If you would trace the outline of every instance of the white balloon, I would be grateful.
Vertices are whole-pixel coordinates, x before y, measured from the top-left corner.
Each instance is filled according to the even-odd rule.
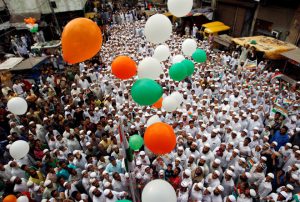
[[[176,55],[172,58],[172,62],[173,64],[182,62],[185,58],[184,57],[183,55]]]
[[[183,103],[184,99],[182,94],[176,91],[177,92],[173,92],[170,96],[174,98],[177,102],[178,103],[178,107]]]
[[[8,102],[7,105],[8,111],[12,112],[14,114],[18,115],[22,115],[26,113],[28,105],[27,104],[26,100],[20,97],[13,97],[15,98],[11,98]]]
[[[186,39],[182,44],[182,52],[187,56],[192,56],[192,54],[196,51],[197,47],[197,42],[193,39]]]
[[[179,106],[178,101],[174,98],[176,97],[171,96],[167,96],[167,97],[163,99],[162,106],[162,108],[166,110],[168,112],[172,112],[176,110]]]
[[[29,202],[29,200],[27,196],[21,196],[17,198],[17,202]]]
[[[170,56],[170,51],[168,46],[166,45],[160,45],[158,46],[157,46],[154,52],[153,57],[160,61],[161,62],[167,60]]]
[[[182,17],[187,15],[191,12],[193,5],[193,0],[168,0],[167,4],[168,8],[168,9],[174,16],[178,17]]]
[[[148,19],[145,25],[145,30],[144,30],[146,38],[146,40],[152,43],[156,44],[163,43],[168,40],[169,40],[172,33],[172,24],[168,17],[162,14],[155,14]]]
[[[29,151],[29,145],[26,141],[20,140],[16,140],[18,141],[13,142],[9,149],[9,152],[12,157],[17,160],[18,160],[26,156]]]
[[[173,187],[167,181],[159,179],[155,180],[153,180],[146,184],[146,185],[143,190],[142,195],[142,202],[176,202],[177,200],[176,193]]]
[[[150,57],[146,57],[148,58],[145,58],[139,63],[138,68],[138,77],[141,78],[147,78],[155,80],[159,78],[159,77],[163,72],[163,71],[162,67],[160,63],[157,59]]]
[[[146,127],[148,127],[155,123],[162,122],[158,115],[153,115],[153,116],[149,118],[147,122]]]

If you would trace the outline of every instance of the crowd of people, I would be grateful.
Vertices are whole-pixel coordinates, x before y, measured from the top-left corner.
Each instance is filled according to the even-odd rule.
[[[198,46],[207,52],[207,61],[201,64],[197,64],[193,75],[181,82],[173,81],[168,74],[168,70],[172,64],[172,57],[181,53],[181,45],[184,40],[193,36],[179,36],[173,34],[172,39],[166,42],[173,54],[168,61],[162,62],[164,73],[158,81],[164,89],[164,98],[176,90],[183,95],[184,101],[180,108],[171,113],[150,106],[142,107],[134,102],[130,94],[130,89],[136,78],[123,81],[115,78],[111,73],[110,64],[117,55],[127,55],[138,63],[144,58],[153,56],[155,45],[146,42],[143,32],[145,20],[128,22],[118,22],[110,27],[111,38],[103,45],[98,57],[76,65],[58,68],[53,59],[44,70],[39,83],[28,87],[18,80],[12,87],[2,85],[0,120],[1,137],[0,176],[2,197],[11,194],[18,196],[25,195],[32,201],[83,201],[106,202],[124,199],[132,199],[134,194],[137,201],[141,201],[141,195],[148,182],[155,179],[163,179],[170,183],[176,191],[178,202],[202,202],[292,201],[294,195],[300,192],[300,141],[299,100],[300,96],[296,86],[286,86],[272,77],[275,73],[265,68],[265,63],[261,62],[255,70],[248,70],[243,66],[244,60],[253,56],[241,49],[228,53],[214,51],[207,40],[198,41]],[[176,133],[177,145],[171,153],[159,156],[154,155],[146,146],[134,152],[134,170],[131,174],[126,171],[119,132],[120,121],[127,138],[135,134],[144,135],[147,121],[152,115],[158,115],[161,121],[171,125]],[[7,101],[16,96],[24,97],[28,104],[28,110],[25,115],[17,116],[6,110]],[[10,145],[17,140],[26,140],[30,146],[30,151],[23,159],[13,160],[9,153]],[[288,113],[276,111],[275,105],[284,108]],[[130,184],[134,185],[134,192],[130,188]],[[133,182],[129,174],[134,176]]]

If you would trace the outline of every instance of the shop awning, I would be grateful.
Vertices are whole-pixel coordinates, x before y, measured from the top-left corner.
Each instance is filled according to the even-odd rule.
[[[33,58],[29,58],[23,61],[11,69],[11,71],[15,71],[26,70],[31,69],[43,62],[43,61],[48,58],[46,57],[31,57]]]
[[[254,36],[250,37],[234,38],[232,40],[237,44],[243,46],[246,44],[248,44],[255,47],[257,51],[260,51],[265,53],[265,57],[269,59],[282,59],[282,57],[281,53],[288,51],[293,50],[297,48],[295,45],[269,37],[263,36]]]
[[[300,64],[300,48],[299,48],[289,51],[281,53],[281,55],[285,57],[290,60],[294,61],[299,64]]]
[[[19,57],[14,57],[7,59],[7,60],[0,64],[0,71],[3,70],[9,70],[13,68],[23,60],[25,58]]]

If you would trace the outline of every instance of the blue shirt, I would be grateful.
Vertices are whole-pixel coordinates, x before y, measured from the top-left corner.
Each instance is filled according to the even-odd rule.
[[[123,173],[124,171],[123,167],[122,169],[122,165],[121,161],[117,160],[116,162],[116,166],[114,166],[110,163],[107,165],[106,170],[109,174],[111,174],[115,172],[119,173]]]
[[[273,143],[271,142],[276,141],[278,144],[275,149],[277,151],[278,151],[280,147],[285,145],[289,140],[289,138],[288,134],[286,134],[282,135],[280,132],[280,130],[277,130],[272,138],[271,137],[270,143]]]

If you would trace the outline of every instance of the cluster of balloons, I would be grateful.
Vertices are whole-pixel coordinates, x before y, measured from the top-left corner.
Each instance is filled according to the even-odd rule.
[[[3,200],[3,202],[29,202],[29,200],[27,196],[24,196],[24,195],[17,198],[15,198],[17,197],[13,195],[10,195],[6,196]]]
[[[100,50],[102,45],[102,35],[101,31],[99,27],[96,23],[89,19],[85,18],[75,18],[68,23],[64,28],[61,39],[62,45],[63,57],[66,62],[70,64],[74,64],[77,63],[82,62],[91,58],[97,54]]]
[[[26,27],[31,31],[29,32],[34,33],[38,32],[38,24],[36,23],[36,19],[31,17],[27,18],[25,18],[24,21],[26,25]]]
[[[28,105],[25,99],[24,99],[20,97],[14,97],[10,99],[7,104],[8,111],[9,111],[14,114],[17,115],[22,115],[26,113],[28,106]]]

